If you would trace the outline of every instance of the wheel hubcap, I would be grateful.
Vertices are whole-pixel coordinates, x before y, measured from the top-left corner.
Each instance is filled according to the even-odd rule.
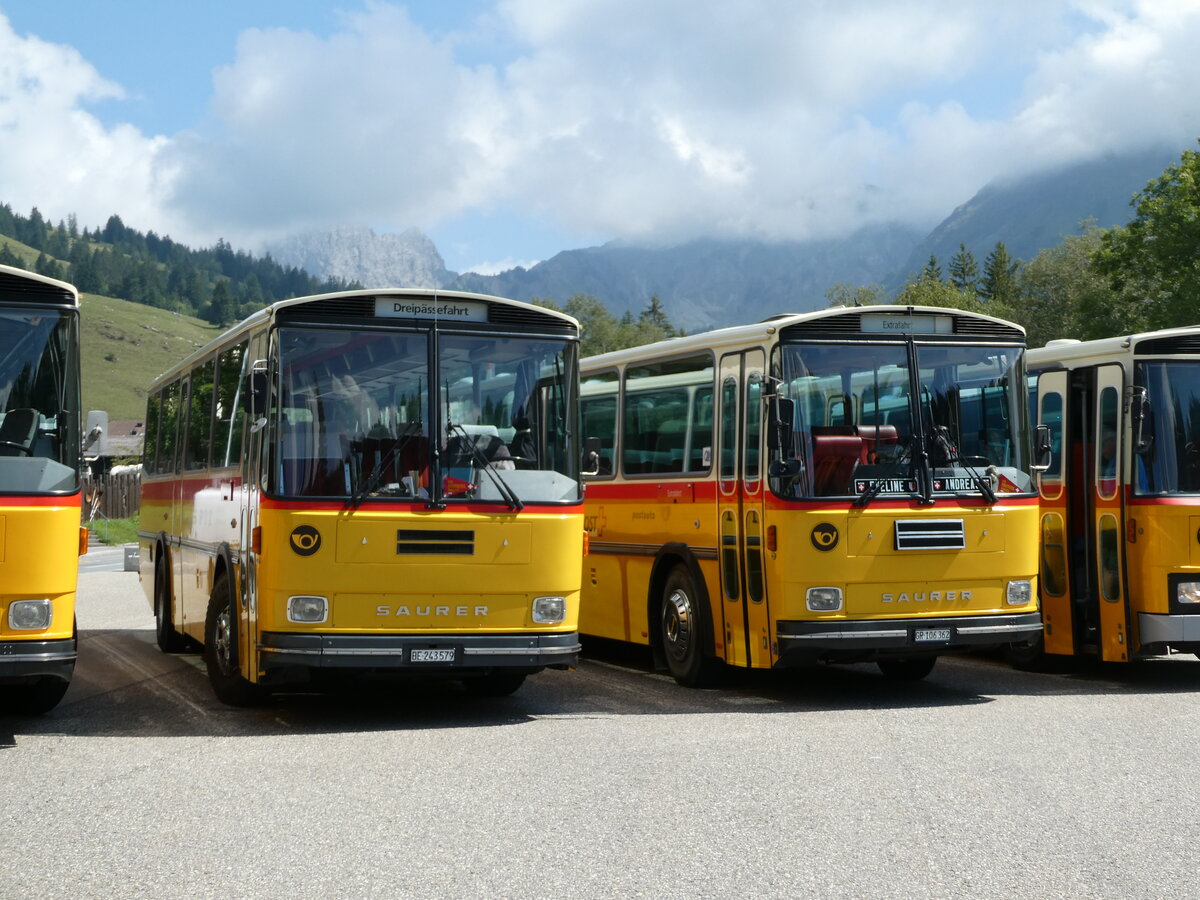
[[[216,617],[214,632],[214,649],[217,660],[223,672],[227,674],[232,671],[230,631],[230,616],[228,606]]]
[[[691,643],[692,633],[692,611],[689,597],[682,590],[676,589],[670,593],[664,605],[663,630],[665,647],[674,659],[679,660],[686,658]]]

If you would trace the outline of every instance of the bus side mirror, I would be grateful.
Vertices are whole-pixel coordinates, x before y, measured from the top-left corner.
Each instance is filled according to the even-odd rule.
[[[252,371],[249,376],[248,389],[245,396],[246,413],[252,420],[256,414],[261,415],[265,413],[268,396],[268,380],[266,371]]]
[[[581,475],[595,475],[599,474],[600,464],[601,459],[600,455],[601,445],[600,439],[596,437],[589,437],[585,439],[583,460],[581,467]]]
[[[773,395],[768,400],[768,441],[769,449],[782,458],[787,459],[794,455],[794,441],[792,427],[792,423],[794,419],[794,400]]]
[[[1036,425],[1035,434],[1034,462],[1031,468],[1035,471],[1045,471],[1050,467],[1053,452],[1052,437],[1050,427],[1044,424]]]
[[[1140,455],[1147,454],[1152,449],[1154,437],[1154,429],[1153,414],[1150,406],[1147,389],[1143,387],[1134,387],[1130,405],[1133,434],[1133,451]]]

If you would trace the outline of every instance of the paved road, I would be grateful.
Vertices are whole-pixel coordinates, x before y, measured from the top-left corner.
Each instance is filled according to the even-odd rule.
[[[284,698],[260,710],[233,710],[216,703],[194,655],[164,656],[152,644],[152,619],[133,572],[84,574],[79,611],[82,645],[77,677],[60,708],[40,719],[0,719],[0,897],[796,897],[1174,897],[1194,895],[1196,875],[1200,662],[1168,658],[1134,669],[1043,676],[1016,672],[988,658],[950,658],[920,685],[893,686],[866,665],[790,674],[740,673],[722,690],[688,691],[642,666],[642,655],[598,645],[578,671],[535,676],[515,697],[489,701],[471,698],[451,684]]]

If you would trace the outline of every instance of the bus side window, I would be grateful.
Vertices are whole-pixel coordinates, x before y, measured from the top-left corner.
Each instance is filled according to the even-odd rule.
[[[184,450],[184,470],[204,469],[208,467],[212,428],[212,418],[215,359],[211,358],[192,371],[186,443]]]
[[[595,438],[599,445],[596,451],[598,459],[584,462],[582,468],[583,474],[593,473],[593,477],[610,476],[614,473],[617,425],[617,395],[619,384],[617,372],[613,370],[587,376],[582,379],[580,390],[582,428],[584,440]]]

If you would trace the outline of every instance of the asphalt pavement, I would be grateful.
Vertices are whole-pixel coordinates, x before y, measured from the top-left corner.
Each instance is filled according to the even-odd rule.
[[[106,571],[81,576],[79,611],[81,650],[76,679],[60,707],[38,719],[0,718],[0,897],[797,897],[1180,897],[1193,895],[1200,826],[1192,813],[1200,784],[1194,753],[1200,730],[1200,662],[1183,656],[1120,669],[1092,666],[1051,676],[1018,672],[989,657],[946,657],[921,684],[890,684],[870,665],[731,674],[721,689],[687,690],[649,668],[644,651],[591,641],[579,670],[537,674],[511,698],[483,700],[452,684],[364,685],[336,693],[287,695],[257,709],[232,709],[215,701],[198,656],[161,654],[153,642],[153,618],[134,572]]]

